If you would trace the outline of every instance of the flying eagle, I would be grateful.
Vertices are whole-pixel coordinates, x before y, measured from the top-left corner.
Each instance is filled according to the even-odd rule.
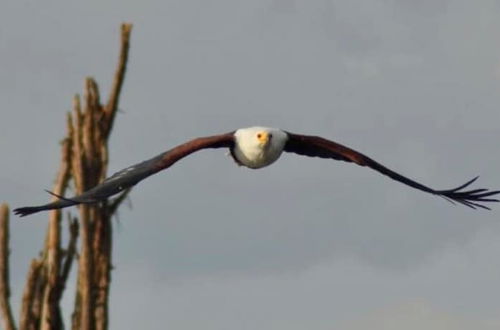
[[[233,159],[239,165],[254,169],[262,168],[272,164],[279,158],[283,151],[311,157],[339,160],[354,163],[361,166],[367,166],[393,179],[416,189],[442,197],[452,202],[457,202],[472,208],[490,209],[482,203],[500,201],[491,197],[500,193],[500,190],[494,191],[482,189],[463,190],[477,179],[477,177],[456,188],[447,190],[435,190],[408,178],[393,171],[361,153],[340,144],[318,136],[300,135],[274,128],[260,127],[250,127],[219,135],[197,138],[175,147],[153,158],[131,166],[119,171],[98,185],[83,193],[71,198],[67,198],[59,196],[59,200],[42,206],[23,207],[13,210],[17,215],[24,216],[44,210],[59,209],[83,203],[94,203],[105,200],[109,197],[135,185],[142,180],[160,171],[168,168],[181,159],[195,152],[203,149],[228,148]]]

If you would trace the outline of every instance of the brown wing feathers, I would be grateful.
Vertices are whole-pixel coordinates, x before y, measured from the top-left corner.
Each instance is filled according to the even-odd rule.
[[[417,189],[445,198],[452,202],[457,202],[472,208],[480,207],[478,208],[490,209],[481,203],[487,202],[499,202],[498,199],[488,198],[491,196],[499,194],[500,191],[491,191],[484,189],[462,190],[477,180],[477,177],[456,188],[447,190],[435,190],[401,175],[391,170],[370,158],[354,150],[340,144],[315,136],[300,135],[287,132],[289,139],[286,144],[284,151],[306,156],[313,157],[327,158],[352,162],[361,166],[367,166],[395,180]]]
[[[176,162],[194,152],[208,148],[217,148],[232,147],[234,142],[233,137],[233,132],[224,134],[194,139],[165,152],[153,158],[126,168],[112,175],[100,184],[81,194],[71,198],[63,198],[51,203],[39,206],[16,208],[14,212],[22,217],[34,213],[45,210],[62,208],[83,203],[93,203],[107,199],[107,198],[135,185],[140,181],[158,172],[171,166]]]
[[[225,147],[230,148],[234,145],[234,132],[230,132],[224,134],[206,137],[198,138],[190,141],[166,152],[156,157],[159,159],[152,166],[158,171],[165,169],[169,167],[179,160],[193,153],[202,149],[225,148]]]

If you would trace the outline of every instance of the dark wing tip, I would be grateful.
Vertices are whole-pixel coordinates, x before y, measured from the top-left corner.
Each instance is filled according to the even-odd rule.
[[[22,208],[17,208],[13,210],[14,214],[15,214],[21,217],[24,217],[34,213],[36,213],[45,209],[46,208],[40,207],[20,207]]]
[[[23,217],[42,211],[62,208],[82,203],[85,201],[80,201],[73,199],[66,198],[62,196],[52,192],[48,190],[44,190],[48,193],[58,198],[55,202],[39,206],[33,206],[17,208],[13,210],[14,214],[19,215],[17,216]]]
[[[500,190],[491,191],[483,188],[463,191],[465,190],[462,189],[466,188],[474,182],[480,177],[478,176],[464,184],[453,189],[436,191],[436,195],[437,194],[453,202],[456,202],[474,209],[480,208],[490,210],[488,206],[482,204],[486,203],[495,202],[500,202],[500,200],[495,198],[489,198],[490,196],[494,196],[500,194]]]

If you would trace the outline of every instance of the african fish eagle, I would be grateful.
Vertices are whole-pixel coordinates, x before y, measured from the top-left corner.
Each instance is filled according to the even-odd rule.
[[[442,197],[453,202],[457,202],[472,208],[478,208],[490,209],[482,203],[500,201],[491,197],[500,193],[500,190],[494,191],[482,189],[463,190],[477,179],[477,177],[454,189],[442,190],[435,190],[408,178],[393,171],[359,152],[340,144],[318,136],[301,135],[288,132],[280,129],[263,127],[250,127],[223,134],[205,137],[197,138],[175,147],[150,159],[123,169],[105,180],[100,184],[79,195],[69,198],[61,197],[57,201],[44,205],[18,208],[13,211],[20,216],[24,216],[44,210],[59,209],[83,203],[96,203],[135,185],[142,180],[160,171],[168,168],[178,161],[194,152],[204,149],[229,148],[230,154],[238,165],[253,169],[258,169],[268,166],[276,161],[284,151],[306,156],[345,161],[354,163],[361,166],[369,167],[393,179],[416,189]]]

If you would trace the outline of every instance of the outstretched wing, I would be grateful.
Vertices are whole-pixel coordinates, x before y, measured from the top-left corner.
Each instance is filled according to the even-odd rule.
[[[481,203],[487,202],[498,202],[500,201],[489,197],[500,193],[500,191],[491,191],[487,189],[483,189],[463,190],[475,181],[477,177],[456,188],[447,190],[435,190],[399,174],[391,170],[359,152],[337,143],[320,137],[314,136],[300,135],[287,132],[289,138],[284,148],[284,151],[306,156],[340,160],[348,162],[352,162],[361,166],[367,166],[395,180],[422,191],[443,197],[453,202],[457,202],[472,208],[480,207],[478,208],[490,209]]]
[[[168,168],[181,159],[192,153],[202,149],[232,147],[234,143],[233,131],[229,133],[207,137],[198,138],[185,143],[163,153],[153,158],[126,168],[112,175],[100,184],[81,194],[70,198],[66,198],[58,196],[60,199],[54,202],[40,206],[24,207],[14,209],[14,213],[22,217],[39,211],[62,208],[83,203],[93,203],[101,201],[126,189],[133,186],[142,180],[164,169]]]

